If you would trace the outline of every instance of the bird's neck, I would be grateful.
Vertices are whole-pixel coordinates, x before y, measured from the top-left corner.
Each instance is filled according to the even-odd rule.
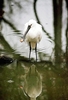
[[[35,66],[31,66],[30,69],[30,73],[32,74],[36,74],[36,67]]]
[[[30,98],[30,100],[36,100],[36,98]]]

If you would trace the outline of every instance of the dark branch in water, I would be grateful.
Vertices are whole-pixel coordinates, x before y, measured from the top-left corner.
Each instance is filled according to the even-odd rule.
[[[14,51],[4,38],[1,34],[0,32],[0,44],[2,44],[4,48],[5,48],[11,52],[13,52]]]
[[[49,35],[51,34],[46,31],[41,23],[37,14],[36,5],[37,7],[37,0],[34,0],[33,7],[36,18],[37,22],[42,25],[42,28],[43,30],[51,41],[50,42],[54,41],[52,42],[56,41]],[[64,51],[59,47],[58,43],[57,43],[59,50],[60,48],[63,54],[64,54]],[[66,1],[67,1],[68,0],[66,0]]]
[[[12,23],[7,20],[8,19],[3,18],[2,20],[6,23],[14,30],[17,32],[21,32],[20,31],[16,29],[16,28]]]
[[[44,32],[45,32],[49,39],[51,39],[53,42],[54,40],[44,28],[40,21],[38,16],[37,13],[36,7],[37,3],[37,0],[34,0],[33,6],[35,15],[38,22],[38,23],[42,25],[42,28]]]

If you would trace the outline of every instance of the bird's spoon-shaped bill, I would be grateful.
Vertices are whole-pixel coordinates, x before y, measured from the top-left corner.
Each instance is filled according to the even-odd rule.
[[[21,37],[20,42],[23,42],[25,40],[22,38]]]

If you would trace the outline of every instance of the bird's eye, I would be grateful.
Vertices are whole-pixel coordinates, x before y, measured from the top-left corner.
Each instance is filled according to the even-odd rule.
[[[27,26],[31,27],[29,28],[31,28],[32,24],[31,24]]]

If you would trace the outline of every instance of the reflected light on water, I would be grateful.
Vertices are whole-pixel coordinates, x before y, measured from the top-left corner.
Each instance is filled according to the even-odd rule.
[[[36,100],[37,97],[41,94],[42,90],[42,81],[40,73],[38,72],[35,65],[34,64],[32,65],[31,66],[25,78],[24,87],[24,89],[26,93],[30,98],[32,100]]]

